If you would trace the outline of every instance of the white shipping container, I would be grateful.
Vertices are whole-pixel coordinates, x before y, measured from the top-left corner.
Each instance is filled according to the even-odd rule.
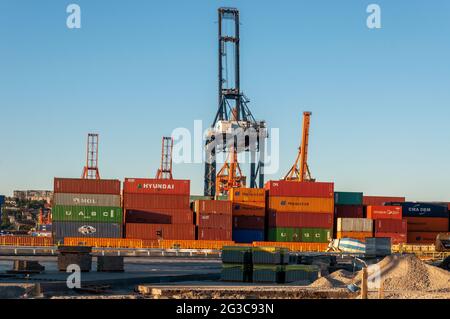
[[[121,207],[121,195],[97,194],[82,194],[60,193],[54,193],[54,205],[65,206],[91,206],[114,207]]]
[[[337,221],[337,231],[340,232],[372,232],[373,230],[373,220],[369,219],[361,218],[338,218]]]

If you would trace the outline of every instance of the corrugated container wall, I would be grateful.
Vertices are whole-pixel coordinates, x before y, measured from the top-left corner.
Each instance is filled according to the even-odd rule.
[[[124,196],[124,208],[132,210],[141,210],[164,209],[185,209],[189,208],[189,195],[166,195],[150,196],[146,194],[137,194],[126,193]]]
[[[190,196],[190,180],[172,180],[156,179],[134,178],[126,178],[124,184],[124,193],[145,194],[175,195],[185,195]]]
[[[83,221],[100,222],[123,223],[122,208],[118,207],[106,207],[84,206],[63,206],[55,205],[52,210],[52,221]]]
[[[265,202],[265,189],[251,188],[233,188],[230,190],[229,197],[230,201],[235,202]]]
[[[386,203],[391,202],[405,202],[405,197],[398,197],[378,196],[363,196],[363,205],[368,206],[382,206]]]
[[[126,238],[131,238],[151,240],[163,239],[190,240],[195,240],[195,225],[175,224],[171,225],[163,224],[143,224],[127,223],[126,225],[125,232]]]
[[[367,218],[376,220],[379,219],[402,219],[402,207],[400,206],[368,206],[367,209]]]
[[[279,181],[269,181],[265,184],[265,188],[268,192],[268,196],[273,197],[273,196],[296,197],[305,197],[328,198],[332,198],[334,193],[334,183],[318,182],[305,182],[285,181],[281,180]]]
[[[333,228],[333,214],[328,213],[302,213],[268,212],[268,226],[272,228],[279,227],[290,227],[299,228],[303,227],[310,228]]]
[[[120,195],[120,180],[107,180],[85,179],[61,178],[54,178],[54,193],[67,193],[90,194],[107,194]]]
[[[269,211],[272,210],[279,212],[303,212],[326,213],[334,213],[334,205],[333,198],[319,198],[297,197],[268,197],[268,207]]]
[[[361,192],[335,192],[334,195],[335,204],[338,205],[362,205],[363,203],[363,193]]]
[[[121,195],[87,194],[63,193],[55,193],[53,201],[56,205],[69,206],[82,206],[113,207],[121,207]]]
[[[449,225],[449,218],[429,217],[405,217],[408,225],[408,231],[415,232],[447,232]]]
[[[127,210],[125,214],[125,219],[127,223],[138,223],[161,224],[193,224],[193,212],[189,209],[166,209],[168,210],[149,211]]]
[[[104,223],[82,222],[58,222],[54,221],[52,225],[54,236],[57,241],[61,241],[65,237],[88,237],[111,238],[118,238],[122,237],[122,224],[114,223]]]
[[[363,206],[361,205],[335,205],[335,218],[363,218]]]
[[[202,213],[211,214],[222,214],[231,215],[232,211],[232,205],[231,201],[208,200],[197,200],[194,204],[194,211],[197,213],[204,214]]]
[[[406,202],[402,203],[396,202],[394,203],[387,203],[387,205],[398,206],[402,206],[402,213],[404,217],[440,217],[449,218],[449,213],[447,205],[441,205],[425,203],[415,202]]]
[[[337,221],[337,231],[340,232],[373,232],[373,220],[369,219],[357,218],[338,218]]]

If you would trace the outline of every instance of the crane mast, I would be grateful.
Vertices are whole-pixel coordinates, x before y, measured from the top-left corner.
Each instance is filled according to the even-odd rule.
[[[301,144],[299,150],[297,157],[293,165],[285,176],[283,180],[304,182],[305,181],[315,181],[312,177],[309,169],[308,162],[308,150],[309,136],[310,122],[311,112],[303,112],[303,124]]]
[[[172,168],[172,157],[173,145],[173,141],[172,137],[163,137],[162,140],[161,163],[156,175],[156,179],[173,179]]]
[[[98,156],[99,134],[89,133],[87,141],[87,152],[86,165],[84,166],[81,178],[84,179],[100,179],[98,164]]]

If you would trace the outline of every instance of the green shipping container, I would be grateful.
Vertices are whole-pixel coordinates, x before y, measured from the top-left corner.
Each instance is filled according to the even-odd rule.
[[[268,239],[269,241],[282,242],[300,242],[301,238],[301,229],[297,228],[270,228],[268,232]]]
[[[361,192],[336,192],[334,193],[335,205],[363,205],[363,193]]]
[[[123,218],[122,208],[118,207],[109,207],[87,206],[65,206],[55,205],[52,210],[52,220],[57,221],[80,221],[101,222],[118,223],[122,223]]]
[[[304,242],[308,242],[325,243],[330,241],[331,237],[331,229],[317,228],[302,228],[301,231],[301,241]]]

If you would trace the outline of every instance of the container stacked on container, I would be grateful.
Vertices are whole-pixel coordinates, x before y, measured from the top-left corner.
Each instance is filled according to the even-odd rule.
[[[252,282],[252,273],[253,269],[252,260],[252,247],[229,246],[225,246],[222,250],[222,263],[221,280],[224,281],[251,282]]]
[[[348,238],[360,240],[365,241],[366,237],[367,238],[373,237],[373,220],[365,218],[337,218],[337,230],[336,237],[337,239]]]
[[[123,203],[125,218],[125,234],[126,238],[150,240],[168,239],[169,240],[195,240],[195,226],[193,222],[193,214],[190,208],[190,180],[126,178],[124,183],[123,196]]]
[[[249,188],[232,188],[229,193],[229,198],[232,203],[232,240],[238,243],[251,243],[254,241],[264,241],[265,221],[265,189]]]
[[[334,196],[335,200],[334,228],[334,232],[336,235],[337,229],[336,230],[337,223],[337,218],[364,218],[363,205],[363,193],[359,192],[335,192]]]
[[[230,241],[232,240],[232,206],[231,201],[213,200],[196,200],[193,206],[195,214],[196,226],[196,238],[199,240],[207,240]]]
[[[114,180],[78,179],[58,178],[54,178],[54,193],[52,213],[52,231],[55,242],[63,242],[64,237],[89,237],[112,238],[118,238],[122,237],[122,232],[123,214],[121,206],[120,187],[120,180]]]
[[[297,242],[315,242],[322,243],[327,242],[332,238],[334,203],[334,184],[321,182],[307,182],[285,181],[268,181],[265,186],[267,193],[267,220],[268,228],[267,235],[268,241]]]
[[[285,277],[286,265],[289,264],[289,253],[288,249],[284,248],[274,247],[253,247],[252,250],[253,275],[252,276],[253,282],[262,283],[284,283]]]
[[[401,206],[403,215],[407,222],[407,243],[416,244],[434,244],[439,233],[448,231],[449,223],[449,216],[448,205],[436,203],[410,202],[392,202],[394,203],[386,203],[394,206]]]
[[[407,223],[406,219],[402,219],[402,206],[379,206],[371,205],[366,207],[367,218],[373,220],[374,224],[374,236],[379,238],[380,237],[387,237],[391,238],[391,244],[397,244],[406,243],[407,239]]]

